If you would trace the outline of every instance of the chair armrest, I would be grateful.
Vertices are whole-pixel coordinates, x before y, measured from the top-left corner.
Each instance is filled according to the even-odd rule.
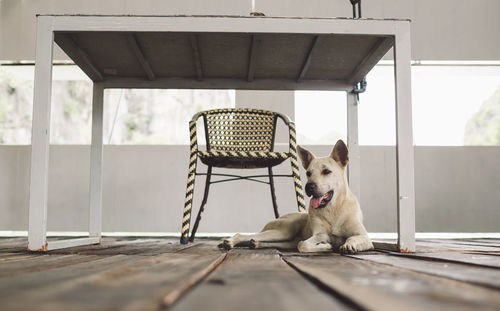
[[[290,122],[292,122],[288,116],[284,114],[278,112],[274,112],[277,117],[279,118],[288,126]]]
[[[191,153],[198,151],[197,134],[196,119],[189,121],[189,125],[190,143],[190,149]]]
[[[289,130],[289,152],[293,152],[296,153],[296,136],[295,123],[286,115],[275,111],[275,115],[280,119],[288,126]]]
[[[289,129],[289,152],[292,153],[296,154],[297,147],[296,136],[296,131],[295,124],[293,121],[289,121],[288,125]]]
[[[199,112],[194,115],[193,116],[190,122],[194,122],[192,121],[196,122],[198,118],[202,116],[205,112],[206,114],[206,111],[201,111]]]
[[[206,113],[206,111],[201,111],[197,113],[196,113],[189,122],[190,143],[191,152],[192,151],[198,151],[197,134],[197,128],[196,124],[198,119]]]

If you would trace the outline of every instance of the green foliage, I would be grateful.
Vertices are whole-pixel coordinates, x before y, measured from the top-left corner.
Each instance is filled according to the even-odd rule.
[[[479,109],[467,122],[464,137],[464,145],[500,145],[500,85],[492,96],[481,105]]]
[[[82,112],[82,110],[78,102],[73,100],[70,100],[65,102],[63,107],[65,116],[68,118],[76,117],[80,117],[80,115]]]
[[[104,107],[104,133],[105,141],[117,144],[183,144],[189,142],[187,122],[196,111],[213,108],[230,107],[232,103],[231,91],[223,90],[212,91],[184,90],[146,90],[132,89],[123,91],[111,90],[105,92]],[[59,144],[90,144],[90,135],[92,84],[87,81],[75,80],[68,81],[62,80],[53,80],[51,116],[52,123],[51,132],[51,142]],[[0,66],[0,144],[29,144],[31,137],[31,116],[33,109],[33,80],[28,78],[15,68],[6,66]],[[115,110],[120,101],[120,109]],[[114,122],[116,113],[116,125]]]

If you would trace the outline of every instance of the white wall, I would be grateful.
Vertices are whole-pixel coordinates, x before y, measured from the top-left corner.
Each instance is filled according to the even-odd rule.
[[[500,147],[415,147],[416,203],[416,219],[417,231],[430,232],[499,232],[498,221],[500,217],[500,192],[495,190],[500,183]],[[104,146],[103,229],[107,231],[179,232],[182,215],[188,160],[188,148],[184,146]],[[88,220],[89,146],[59,146],[51,146],[48,222],[50,230],[84,231]],[[212,186],[205,214],[199,232],[212,232],[257,231],[273,217],[270,193],[267,185],[242,181]],[[362,196],[361,203],[367,228],[372,232],[394,232],[396,228],[395,147],[361,147]],[[0,230],[27,230],[30,146],[0,146]],[[282,178],[277,183],[277,198],[281,213],[296,211],[292,178]],[[200,176],[196,183],[194,209],[199,209],[205,179]],[[313,146],[309,148],[318,155],[329,154],[331,146]],[[289,161],[276,171],[283,173],[290,173]],[[200,172],[206,168],[200,165]]]
[[[500,214],[500,192],[494,190],[500,183],[500,147],[475,148],[467,147],[415,147],[416,179],[417,231],[498,231],[498,221]],[[187,162],[187,146],[106,146],[104,156],[104,231],[179,231],[184,197]],[[498,40],[500,0],[379,0],[375,1],[363,1],[363,16],[375,18],[412,18],[412,58],[422,60],[500,60],[500,40]],[[251,0],[43,0],[0,0],[0,60],[34,60],[35,14],[210,14],[249,15]],[[85,230],[88,216],[88,146],[52,146],[50,163],[49,230]],[[273,216],[268,188],[264,185],[242,182],[238,184],[215,185],[200,230],[205,232],[226,231],[254,231]],[[368,229],[372,231],[395,231],[395,176],[393,147],[361,147],[362,196],[361,201]],[[28,209],[30,146],[0,146],[0,230],[26,230]],[[275,0],[271,1],[257,0],[256,10],[271,16],[307,16],[318,17],[351,16],[351,9],[348,0]],[[293,94],[289,92],[259,92],[241,91],[236,94],[237,106],[258,106],[277,110],[293,116]],[[291,180],[286,179],[277,184],[280,211],[291,211],[295,209],[294,193]],[[328,154],[329,147],[313,146],[319,154]],[[56,48],[55,59],[66,59],[61,51]],[[196,192],[198,200],[202,183],[200,178]]]
[[[412,59],[425,60],[500,60],[500,40],[498,40],[500,0],[370,0],[362,2],[363,16],[373,18],[400,18],[412,20]],[[161,15],[186,14],[249,15],[251,0],[88,0],[84,1],[78,0],[1,0],[0,5],[0,60],[34,60],[35,26],[35,14],[128,14]],[[349,0],[275,0],[271,1],[256,0],[256,10],[262,12],[269,16],[351,17],[352,13]],[[55,59],[64,59],[65,57],[60,50],[55,49]]]

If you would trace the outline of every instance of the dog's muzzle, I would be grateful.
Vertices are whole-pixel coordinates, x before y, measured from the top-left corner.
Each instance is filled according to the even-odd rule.
[[[310,200],[310,206],[315,209],[320,208],[324,208],[333,197],[334,191],[332,190],[321,196],[313,196]]]

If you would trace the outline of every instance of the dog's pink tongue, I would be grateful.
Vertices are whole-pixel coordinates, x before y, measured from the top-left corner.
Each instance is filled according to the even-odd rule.
[[[313,208],[317,209],[320,204],[323,198],[323,197],[314,198],[314,197],[310,199],[310,204]]]

